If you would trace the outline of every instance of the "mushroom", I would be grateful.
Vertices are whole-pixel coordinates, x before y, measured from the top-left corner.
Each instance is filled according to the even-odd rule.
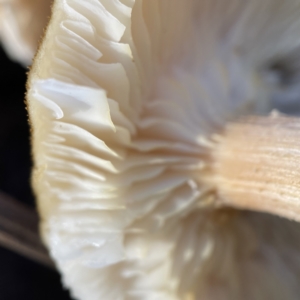
[[[282,78],[288,71],[277,65],[280,60],[291,67],[290,58],[299,53],[300,2],[292,0],[243,1],[239,0],[55,0],[51,20],[29,76],[27,100],[32,132],[32,148],[34,160],[33,185],[38,201],[43,239],[74,298],[84,300],[148,299],[179,300],[261,299],[284,300],[298,299],[300,292],[300,226],[289,219],[299,220],[298,177],[298,119],[270,112],[286,99],[297,86],[297,72],[288,72],[295,75],[286,83]]]
[[[26,66],[31,64],[34,55],[37,49],[38,44],[43,32],[43,30],[47,23],[50,15],[50,7],[53,0],[0,0],[0,38],[3,46],[10,58],[19,62]]]

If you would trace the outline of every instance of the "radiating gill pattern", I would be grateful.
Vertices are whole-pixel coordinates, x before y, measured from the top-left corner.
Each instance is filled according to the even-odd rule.
[[[63,280],[76,299],[138,300],[257,299],[297,299],[298,288],[288,292],[287,285],[273,274],[274,269],[267,261],[267,253],[280,256],[279,263],[288,264],[285,249],[280,249],[278,255],[270,250],[274,242],[271,238],[264,247],[260,246],[269,232],[256,236],[262,216],[249,216],[229,210],[219,212],[212,209],[214,201],[214,188],[201,179],[209,175],[210,151],[214,145],[209,136],[221,129],[225,122],[241,114],[268,110],[268,87],[258,84],[259,76],[253,73],[252,67],[260,63],[261,58],[253,57],[252,51],[241,56],[241,50],[233,49],[254,14],[256,6],[231,0],[225,4],[231,9],[222,22],[217,22],[218,14],[225,9],[223,1],[93,0],[59,0],[53,8],[56,12],[46,34],[46,41],[41,47],[30,83],[29,100],[30,117],[39,125],[33,129],[33,150],[36,154],[34,178],[42,219],[43,236],[63,276]],[[275,294],[269,288],[265,293],[259,282],[281,286]],[[235,25],[242,30],[231,30],[232,18],[239,15]],[[296,268],[286,269],[285,274],[295,278]],[[267,11],[279,2],[268,0],[265,5]],[[286,13],[293,11],[292,5],[286,5]],[[251,285],[259,285],[258,289],[250,290]],[[280,226],[269,217],[275,228]],[[38,62],[45,66],[39,71]],[[283,229],[291,226],[284,222]],[[287,232],[280,228],[282,235]]]

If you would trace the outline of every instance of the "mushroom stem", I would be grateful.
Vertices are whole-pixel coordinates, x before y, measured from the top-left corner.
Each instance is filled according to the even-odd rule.
[[[298,221],[300,221],[300,118],[292,118],[280,115],[274,115],[267,117],[247,117],[235,123],[230,123],[226,128],[223,135],[218,140],[218,144],[214,153],[214,171],[217,189],[218,198],[222,205],[227,205],[242,209],[247,209],[275,214]]]

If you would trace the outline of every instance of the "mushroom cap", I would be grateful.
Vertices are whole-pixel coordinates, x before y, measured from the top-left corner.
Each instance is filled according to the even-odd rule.
[[[10,58],[19,62],[26,66],[30,65],[34,55],[37,50],[39,42],[49,18],[51,9],[51,4],[54,0],[0,0],[0,38],[3,46]]]
[[[299,262],[300,238],[299,225],[273,216],[216,207],[216,188],[211,180],[211,151],[214,147],[214,136],[230,121],[243,114],[268,113],[272,108],[272,99],[277,93],[277,86],[268,79],[274,75],[267,67],[270,61],[296,50],[299,44],[300,2],[291,0],[240,1],[200,0],[57,0],[54,4],[51,20],[29,76],[27,98],[31,125],[34,162],[33,182],[41,217],[41,231],[45,242],[62,275],[65,286],[69,288],[74,298],[84,300],[105,299],[222,300],[298,299],[300,292],[299,284],[300,266]]]

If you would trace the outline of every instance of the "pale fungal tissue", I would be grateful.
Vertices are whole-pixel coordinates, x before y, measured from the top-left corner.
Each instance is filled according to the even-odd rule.
[[[33,57],[36,51],[44,29],[49,19],[51,12],[51,4],[54,0],[0,0],[0,40],[2,45],[10,58],[26,66],[31,65]]]
[[[271,113],[279,100],[283,102],[295,91],[300,74],[293,64],[300,56],[300,1],[292,0],[73,0],[55,0],[51,18],[29,76],[27,99],[31,127],[34,163],[33,182],[41,218],[41,232],[45,243],[62,276],[64,286],[70,289],[72,298],[81,300],[298,300],[300,293],[300,226],[290,219],[299,220],[299,176],[298,160],[300,144],[297,140],[298,119]]]

